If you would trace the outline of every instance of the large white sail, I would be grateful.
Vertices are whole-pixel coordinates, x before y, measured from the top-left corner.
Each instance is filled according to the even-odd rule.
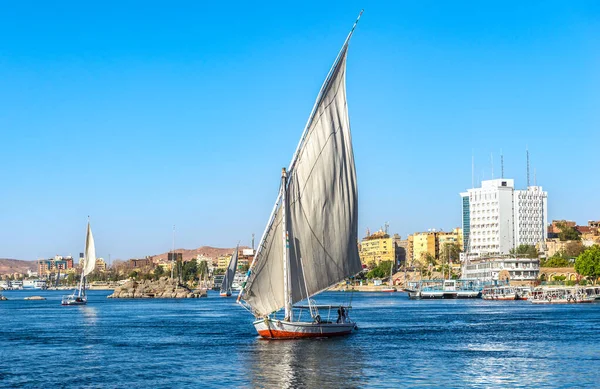
[[[289,169],[287,184],[287,227],[289,239],[289,276],[292,304],[315,294],[362,270],[357,247],[357,207],[358,201],[357,186],[346,99],[345,81],[347,40],[322,88],[295,156]],[[283,281],[283,267],[282,212],[280,196],[273,217],[262,240],[241,297],[252,309],[256,316],[265,316],[282,308],[285,304]]]
[[[238,257],[239,245],[238,245],[233,253],[224,277],[222,283],[220,292],[225,293],[231,289],[237,268]]]
[[[84,260],[82,272],[84,277],[90,274],[94,270],[96,263],[96,256],[94,240],[92,233],[91,227],[88,221],[86,240],[86,244],[84,256]]]

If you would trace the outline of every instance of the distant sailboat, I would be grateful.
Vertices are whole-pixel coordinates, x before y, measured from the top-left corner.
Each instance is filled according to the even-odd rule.
[[[82,270],[81,277],[77,291],[74,291],[72,295],[67,296],[63,296],[62,305],[84,305],[87,303],[87,299],[85,291],[85,277],[91,273],[95,269],[96,259],[95,246],[90,224],[88,219],[85,251],[82,266]]]
[[[395,292],[397,291],[395,287],[394,288],[393,279],[394,261],[391,261],[390,275],[389,286],[389,287],[384,288],[383,287],[382,292]]]
[[[358,206],[357,185],[346,98],[345,78],[348,44],[358,21],[357,19],[322,86],[295,153],[288,169],[283,168],[279,194],[247,276],[237,300],[256,317],[255,328],[262,337],[274,339],[336,336],[350,334],[357,326],[347,315],[351,306],[315,305],[311,297],[362,270],[357,246]],[[337,321],[330,320],[331,309],[337,310]],[[293,306],[304,299],[308,306]],[[309,315],[308,321],[303,319],[302,312]],[[283,318],[276,317],[283,307]]]
[[[239,244],[233,253],[221,285],[220,296],[227,297],[231,296],[232,292],[232,287],[234,279],[237,269],[238,256]]]

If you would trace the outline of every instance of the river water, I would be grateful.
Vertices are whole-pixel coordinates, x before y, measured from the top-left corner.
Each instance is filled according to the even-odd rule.
[[[231,298],[222,298],[214,291],[205,299],[173,300],[107,300],[108,291],[90,291],[88,306],[64,307],[60,306],[61,291],[4,291],[9,301],[0,302],[0,388],[190,388],[231,387],[254,388],[319,388],[466,387],[547,388],[600,387],[600,303],[577,305],[539,306],[523,301],[508,302],[471,300],[410,301],[404,293],[353,293],[351,317],[358,322],[359,330],[349,337],[317,340],[269,341],[258,338],[252,325],[252,317]],[[340,303],[350,298],[351,293],[329,292],[319,295],[318,303]],[[46,301],[23,301],[27,295],[45,295]]]

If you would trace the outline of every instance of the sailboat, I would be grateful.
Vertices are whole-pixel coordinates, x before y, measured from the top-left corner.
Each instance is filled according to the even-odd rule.
[[[232,295],[232,286],[237,269],[239,245],[238,245],[233,253],[221,285],[220,294],[221,297],[228,297]]]
[[[237,301],[255,316],[254,326],[261,337],[273,339],[282,339],[347,335],[358,327],[348,316],[351,306],[317,305],[311,298],[326,289],[360,272],[362,268],[358,252],[358,193],[346,98],[345,78],[348,45],[357,23],[357,18],[321,88],[289,167],[282,169],[279,193]],[[331,317],[332,310],[337,313],[337,321]],[[306,300],[307,305],[293,305]]]
[[[85,249],[82,267],[81,277],[77,291],[74,291],[72,295],[64,296],[63,297],[61,305],[84,305],[87,303],[87,299],[85,291],[85,277],[91,273],[95,269],[96,259],[95,246],[90,224],[88,219],[87,229]]]
[[[390,276],[389,287],[384,288],[380,291],[385,292],[395,292],[397,291],[395,287],[393,285],[393,275],[394,261],[391,261]]]

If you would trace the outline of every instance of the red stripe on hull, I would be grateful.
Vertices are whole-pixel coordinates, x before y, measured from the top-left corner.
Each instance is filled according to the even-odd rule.
[[[340,336],[351,334],[351,330],[339,332],[329,333],[322,334],[322,333],[295,332],[285,331],[272,329],[270,330],[262,330],[258,331],[259,335],[264,338],[271,339],[288,339],[311,338],[318,338]]]

